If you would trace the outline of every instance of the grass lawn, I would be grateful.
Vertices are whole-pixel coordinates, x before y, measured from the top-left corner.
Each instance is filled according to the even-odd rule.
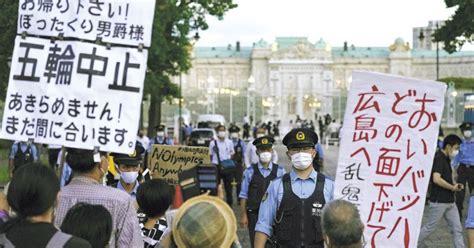
[[[8,157],[10,150],[11,149],[7,149],[4,148],[0,149],[0,185],[4,185],[9,181],[8,174]],[[36,146],[41,150],[40,159],[41,163],[45,165],[48,165],[48,157],[47,150],[46,148],[42,148],[40,144]]]

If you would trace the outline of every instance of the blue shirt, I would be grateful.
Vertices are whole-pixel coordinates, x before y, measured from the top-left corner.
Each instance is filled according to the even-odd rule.
[[[70,166],[64,161],[62,174],[60,180],[60,188],[64,187],[66,183],[70,178],[72,173],[72,170]]]
[[[321,145],[319,144],[321,143],[317,143],[315,146],[315,148],[319,157],[319,159],[324,159],[324,153]]]
[[[239,198],[248,199],[248,189],[251,181],[253,177],[254,171],[252,166],[249,167],[248,166],[244,172],[243,179],[241,186],[241,191],[239,195]],[[265,178],[269,176],[271,172],[274,165],[270,162],[268,168],[264,168],[259,161],[258,166],[258,168],[260,172]],[[283,167],[279,166],[278,165],[277,174],[277,179],[285,174],[285,171]]]
[[[474,140],[472,139],[468,141],[464,139],[460,146],[459,153],[454,159],[453,164],[455,166],[456,166],[460,163],[473,166],[474,164]]]
[[[169,145],[173,145],[173,140],[168,137],[164,138],[166,137],[159,138],[161,137],[154,137],[154,138],[150,140],[150,144],[148,150],[150,150],[153,144],[163,143],[166,138],[166,143],[164,144]]]
[[[283,197],[283,185],[280,177],[272,181],[267,191],[268,197],[260,204],[259,216],[255,231],[264,233],[268,236],[271,236],[273,230],[272,225],[274,221],[278,207],[279,207]],[[303,180],[292,170],[290,173],[291,184],[293,193],[302,199],[306,199],[312,195],[316,186],[317,176],[317,172],[313,170],[308,178]],[[333,200],[334,181],[328,178],[326,178],[323,191],[326,203]]]
[[[128,193],[123,187],[120,181],[117,184],[117,189],[124,191],[126,193],[130,194],[130,196],[134,199],[136,199],[137,192],[139,185],[138,181],[135,182],[135,185],[132,191],[133,192]]]
[[[227,138],[222,141],[219,139],[211,141],[209,145],[209,150],[211,157],[211,162],[214,164],[219,164],[218,161],[217,152],[216,154],[216,149],[214,149],[216,141],[217,141],[217,145],[219,150],[219,155],[220,161],[231,159],[231,156],[235,153],[234,150],[233,142],[229,139],[228,140]]]
[[[12,145],[11,150],[9,155],[9,159],[14,160],[16,155],[18,151],[18,142],[16,142]],[[38,161],[39,160],[38,153],[36,146],[34,144],[30,144],[31,155],[33,156],[33,160],[36,161]],[[19,142],[20,146],[20,149],[24,152],[26,152],[28,145],[26,142]]]

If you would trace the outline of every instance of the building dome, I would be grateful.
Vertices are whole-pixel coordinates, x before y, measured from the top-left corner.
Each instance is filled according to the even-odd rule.
[[[399,37],[400,38],[396,38],[394,44],[397,45],[405,45],[405,40],[404,42],[403,38]]]

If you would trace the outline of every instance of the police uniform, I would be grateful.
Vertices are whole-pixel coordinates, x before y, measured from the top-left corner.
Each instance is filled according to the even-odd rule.
[[[234,150],[235,152],[233,156],[232,154],[232,160],[235,162],[236,166],[235,178],[236,188],[236,195],[240,195],[239,194],[241,190],[241,186],[244,169],[244,152],[246,148],[246,144],[243,140],[239,138],[235,139],[231,137],[234,146]],[[229,129],[230,134],[231,133],[238,133],[240,132],[240,128],[234,125],[232,125]]]
[[[453,159],[453,165],[455,166],[459,165],[457,169],[458,178],[457,182],[464,185],[464,189],[456,193],[456,204],[458,208],[460,218],[462,223],[462,217],[463,205],[465,197],[466,181],[469,185],[469,189],[471,194],[474,187],[474,141],[472,137],[468,138],[464,137],[461,144],[460,143],[459,154]],[[468,131],[472,131],[473,123],[465,122],[460,125],[461,132]]]
[[[150,149],[151,148],[153,144],[164,145],[173,145],[173,141],[167,137],[166,138],[166,135],[162,137],[155,136],[150,142],[150,147],[147,149]],[[165,125],[159,125],[155,127],[158,133],[159,132],[165,132]]]
[[[136,142],[135,150],[134,150],[132,154],[130,154],[112,153],[111,155],[113,158],[114,164],[118,167],[119,165],[140,166],[143,162],[142,158],[144,158],[142,156],[145,151],[144,147],[142,146],[140,142]],[[132,196],[130,197],[136,198],[136,196],[139,185],[140,178],[136,178],[138,179],[135,182],[134,187],[131,192],[127,192],[120,180],[116,183],[111,185],[111,186],[126,192]]]
[[[280,177],[285,173],[284,168],[277,164],[273,164],[270,160],[268,167],[266,169],[260,162],[253,164],[245,170],[244,175],[241,192],[240,191],[239,198],[248,200],[246,206],[247,212],[249,234],[252,247],[254,242],[255,232],[255,226],[257,222],[260,204],[265,193],[271,181],[278,177]],[[274,142],[273,138],[266,136],[255,139],[253,143],[258,149],[272,147]]]
[[[326,203],[333,199],[334,181],[328,178],[312,169],[308,178],[304,179],[299,177],[294,170],[286,174],[281,178],[275,179],[271,184],[262,200],[260,207],[258,221],[256,225],[255,231],[263,233],[269,237],[281,247],[324,247],[321,225],[321,217],[322,209]],[[298,128],[290,131],[283,139],[283,144],[289,148],[312,147],[317,144],[318,138],[314,132],[306,128]]]
[[[38,161],[38,153],[37,149],[35,145],[28,142],[17,142],[12,145],[11,150],[9,155],[9,159],[14,161],[13,162],[13,167],[12,169],[13,173],[20,167],[26,164]]]

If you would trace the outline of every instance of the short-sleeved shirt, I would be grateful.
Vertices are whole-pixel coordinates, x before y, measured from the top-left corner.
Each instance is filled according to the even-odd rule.
[[[452,173],[452,168],[450,165],[450,160],[442,151],[438,151],[435,155],[434,162],[432,170],[432,173],[439,173],[442,179],[451,184],[453,184]],[[430,201],[434,202],[445,203],[454,203],[454,192],[447,189],[441,187],[434,183],[432,184],[430,195]]]
[[[469,140],[463,139],[462,143],[460,144],[459,153],[455,158],[453,163],[454,167],[458,165],[458,163],[464,164],[470,166],[474,166],[474,141],[473,139]]]
[[[9,159],[14,160],[16,155],[18,151],[18,142],[16,142],[12,145],[11,150],[9,155]],[[37,145],[31,144],[30,143],[31,155],[33,156],[33,160],[37,162],[39,158],[38,153],[36,146]],[[20,142],[20,149],[24,152],[26,152],[28,145],[28,144],[24,142]]]
[[[133,189],[129,194],[122,185],[120,181],[118,182],[116,182],[118,183],[112,186],[128,194],[135,200],[136,198],[137,192],[139,185],[140,185],[138,181],[135,182],[135,185]]]
[[[140,230],[139,224],[133,199],[127,194],[117,189],[103,185],[91,178],[83,176],[74,176],[71,182],[61,190],[58,206],[56,210],[55,225],[60,226],[68,210],[78,203],[82,202],[104,206],[112,215],[113,227],[111,238],[109,245],[110,248],[119,247],[143,247],[143,243]]]
[[[209,145],[209,150],[211,157],[211,162],[214,164],[219,164],[218,162],[218,158],[215,147],[216,142],[217,142],[217,146],[219,150],[219,155],[220,161],[231,159],[232,154],[234,154],[234,147],[233,142],[229,139],[225,138],[227,139],[222,140],[218,139],[215,141],[211,141]]]
[[[239,196],[239,198],[246,199],[248,199],[248,190],[254,174],[254,170],[252,166],[249,167],[248,166],[244,172],[244,177],[242,182],[241,189]],[[270,162],[268,168],[264,168],[261,164],[262,163],[258,163],[258,168],[262,176],[265,178],[269,176],[273,168],[274,164]],[[279,166],[278,165],[277,175],[277,179],[285,174],[285,171],[283,167]]]

